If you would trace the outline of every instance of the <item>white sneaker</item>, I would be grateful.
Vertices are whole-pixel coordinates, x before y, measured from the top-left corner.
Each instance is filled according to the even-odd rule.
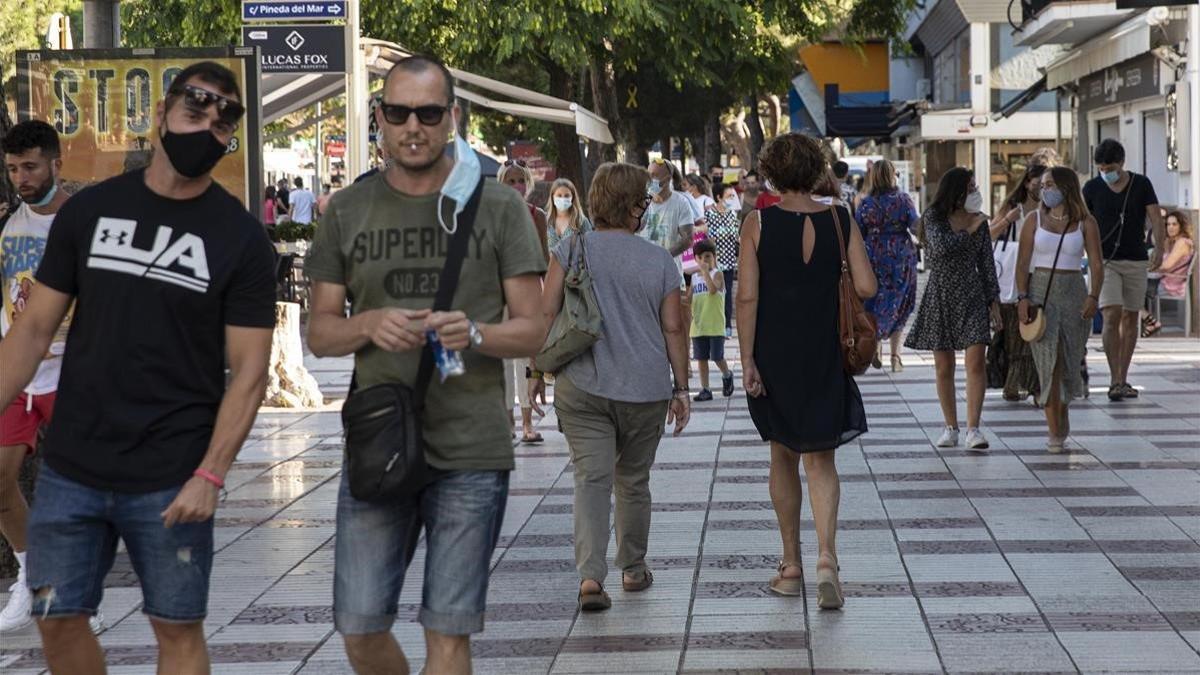
[[[93,633],[94,634],[100,634],[105,628],[103,623],[104,615],[98,612],[96,615],[89,618],[89,626]]]
[[[965,443],[968,449],[975,450],[985,450],[989,448],[989,443],[986,438],[978,428],[968,428],[966,434]]]
[[[946,427],[943,431],[936,444],[937,447],[953,447],[957,446],[959,437],[959,429],[952,427]]]
[[[33,622],[30,613],[32,601],[32,595],[22,578],[9,587],[10,597],[4,608],[0,613],[0,632],[6,632],[18,630]]]

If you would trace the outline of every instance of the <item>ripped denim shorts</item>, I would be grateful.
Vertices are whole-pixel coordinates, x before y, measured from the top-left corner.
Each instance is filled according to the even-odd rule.
[[[35,617],[96,615],[102,598],[105,579],[114,562],[119,538],[123,540],[143,591],[143,613],[162,621],[188,623],[205,619],[213,552],[213,520],[164,527],[161,515],[183,486],[147,493],[122,493],[94,489],[61,476],[43,463],[38,476],[28,526],[28,585],[34,596],[31,614]]]

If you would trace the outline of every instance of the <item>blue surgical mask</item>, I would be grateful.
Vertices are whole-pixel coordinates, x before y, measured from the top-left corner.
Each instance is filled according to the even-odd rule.
[[[477,155],[458,131],[457,118],[454,122],[455,134],[454,132],[455,162],[441,189],[438,201],[438,214],[439,224],[451,236],[457,231],[459,214],[465,209],[482,175],[481,168]],[[447,226],[443,218],[442,199],[450,199],[455,203],[452,228]]]
[[[50,189],[43,198],[36,202],[26,202],[30,207],[41,208],[49,205],[56,195],[58,188],[57,180],[55,181]]]
[[[657,179],[651,178],[648,185],[647,192],[651,197],[658,195],[662,190],[662,183]]]
[[[568,196],[566,197],[554,197],[553,201],[555,208],[559,211],[568,211],[572,208],[573,201],[572,197]]]
[[[1064,199],[1064,196],[1062,192],[1056,188],[1043,188],[1041,192],[1041,200],[1046,207],[1050,208],[1054,208],[1063,203]]]
[[[1121,175],[1119,170],[1115,171],[1107,172],[1101,172],[1101,177],[1107,184],[1112,185],[1116,183],[1120,180]]]

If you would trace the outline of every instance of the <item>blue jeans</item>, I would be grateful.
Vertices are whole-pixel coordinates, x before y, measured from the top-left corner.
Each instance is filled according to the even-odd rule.
[[[143,613],[168,622],[191,623],[205,619],[213,551],[213,521],[182,523],[167,529],[160,514],[174,499],[182,485],[151,493],[122,493],[93,489],[57,474],[43,463],[38,476],[28,526],[28,585],[34,594],[32,614],[38,617],[96,615],[102,597],[104,579],[112,567],[119,538],[124,541],[143,593]]]
[[[407,568],[414,555],[422,528],[426,531],[427,547],[422,605],[417,620],[427,629],[446,635],[469,635],[483,630],[490,560],[498,539],[508,494],[509,471],[444,471],[420,493],[392,504],[379,504],[360,501],[352,496],[344,472],[338,499],[334,596],[335,628],[344,635],[372,634],[389,631],[394,621]]]

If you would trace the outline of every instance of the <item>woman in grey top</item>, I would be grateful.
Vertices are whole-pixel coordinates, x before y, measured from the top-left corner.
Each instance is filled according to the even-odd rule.
[[[616,563],[623,571],[622,588],[630,593],[647,589],[654,580],[645,563],[651,515],[649,474],[663,430],[663,419],[674,423],[676,436],[686,427],[690,413],[687,383],[687,336],[681,313],[680,276],[673,258],[667,250],[636,235],[647,207],[648,172],[630,164],[607,163],[598,168],[588,196],[595,230],[563,241],[553,250],[543,298],[543,313],[550,326],[563,305],[565,266],[583,254],[603,319],[603,334],[590,350],[561,369],[556,380],[555,407],[575,465],[574,518],[576,561],[581,580],[578,600],[582,610],[607,610],[612,604],[602,585],[606,577],[610,500],[616,487]]]

